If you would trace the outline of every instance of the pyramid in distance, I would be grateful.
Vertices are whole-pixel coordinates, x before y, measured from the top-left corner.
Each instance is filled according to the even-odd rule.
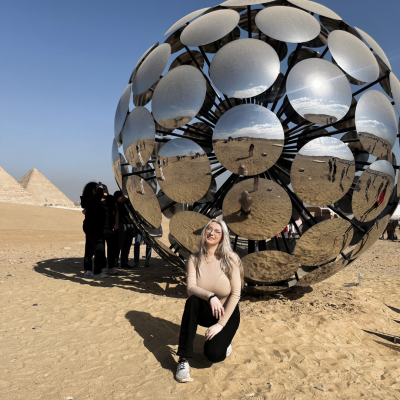
[[[34,198],[22,188],[20,184],[0,166],[0,202],[15,203],[21,204],[38,205]]]
[[[18,181],[21,187],[26,190],[27,193],[32,196],[35,201],[40,205],[46,205],[70,207],[74,207],[74,203],[63,193],[49,180],[35,168],[31,170],[20,179]]]

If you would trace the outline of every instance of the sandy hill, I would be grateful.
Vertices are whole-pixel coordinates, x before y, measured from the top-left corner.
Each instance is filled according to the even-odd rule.
[[[63,193],[49,180],[35,168],[34,168],[17,181],[36,201],[39,205],[48,205],[70,207],[74,207],[74,203]]]
[[[36,200],[19,185],[18,182],[1,167],[0,168],[0,202],[15,203],[24,204],[37,205]]]

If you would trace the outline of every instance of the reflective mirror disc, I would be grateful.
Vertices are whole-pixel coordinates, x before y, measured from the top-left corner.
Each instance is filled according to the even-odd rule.
[[[258,27],[265,34],[275,39],[286,42],[295,43],[301,43],[309,41],[317,37],[320,33],[321,27],[318,21],[311,15],[299,9],[282,6],[277,6],[275,7],[267,8],[258,13],[255,20]]]
[[[320,59],[309,59],[301,62],[294,66],[290,72],[287,81],[287,91],[290,102],[294,109],[303,117],[309,121],[314,123],[323,125],[336,122],[343,118],[349,110],[352,100],[352,94],[349,82],[340,69],[328,61]]]
[[[161,80],[154,91],[152,103],[152,109],[154,117],[159,124],[164,127],[170,129],[174,129],[183,126],[192,120],[197,114],[203,105],[206,93],[206,81],[199,70],[191,66],[179,66],[168,72]]]
[[[334,123],[336,124],[332,127],[337,130],[341,130],[346,128],[350,129],[354,129],[355,125],[355,115],[357,103],[357,101],[353,96],[351,105],[349,110],[347,113],[339,123]]]
[[[210,219],[203,215],[196,212],[188,211],[183,211],[173,216],[169,226],[171,234],[179,245],[191,253],[197,253],[199,249],[201,237],[201,232]]]
[[[294,256],[278,251],[260,251],[248,255],[241,259],[244,270],[244,276],[245,280],[255,282],[268,283],[280,281],[291,278],[298,269],[299,263]]]
[[[288,0],[289,2],[290,3],[307,11],[326,17],[337,20],[341,20],[341,17],[337,14],[328,8],[318,3],[312,1],[306,0]]]
[[[386,215],[386,216],[379,220],[370,229],[362,238],[356,246],[351,254],[351,260],[361,256],[365,252],[371,248],[375,242],[379,239],[386,228],[389,221],[391,217],[390,215]]]
[[[160,227],[162,219],[161,210],[156,196],[153,190],[144,179],[137,175],[133,175],[128,178],[126,187],[127,186],[128,195],[131,202],[135,209],[149,225],[156,229]]]
[[[389,61],[385,53],[375,40],[365,32],[360,29],[356,27],[355,28],[365,41],[382,60],[391,70],[391,66]]]
[[[184,49],[184,45],[181,43],[180,38],[182,32],[185,28],[187,26],[184,26],[172,33],[165,41],[165,43],[168,43],[171,47],[171,53],[173,54],[183,49]]]
[[[284,112],[287,118],[290,118],[291,122],[297,125],[306,122],[306,120],[296,112],[292,106],[289,101],[288,96],[285,96],[284,100],[283,101],[283,106],[286,110]]]
[[[154,193],[156,194],[158,189],[157,185],[157,181],[156,177],[155,172],[145,172],[138,175],[142,178],[145,179],[148,185],[152,188]],[[137,172],[149,170],[153,169],[153,165],[146,163],[143,167],[137,168],[132,168],[132,172]],[[153,179],[148,179],[151,178]]]
[[[348,32],[337,30],[329,35],[328,40],[329,48],[333,57],[339,66],[341,68],[352,77],[363,82],[372,82],[379,78],[379,67],[375,57],[365,44]]]
[[[345,143],[352,152],[354,157],[355,161],[366,162],[368,161],[369,157],[369,155],[364,148],[361,143],[359,139],[356,131],[350,131],[348,132],[342,136],[340,140]]]
[[[184,52],[178,56],[177,57],[171,64],[169,68],[169,70],[171,70],[179,66],[184,65],[190,65],[197,68],[196,65],[191,56],[188,52]],[[202,55],[199,51],[191,50],[192,54],[202,69],[204,65],[204,59]]]
[[[381,158],[389,153],[395,144],[398,130],[396,115],[392,105],[388,98],[382,93],[376,90],[371,90],[364,93],[359,100],[356,110],[355,119],[357,132],[361,142],[368,153]]]
[[[316,269],[301,277],[295,286],[298,287],[305,287],[310,286],[323,281],[331,277],[343,269],[349,262],[341,256],[339,260]]]
[[[336,218],[323,221],[308,229],[300,238],[296,246],[294,254],[302,265],[309,266],[316,266],[324,264],[331,261],[337,257],[343,250],[347,248],[353,236],[353,229],[351,223],[343,219]]]
[[[216,192],[217,192],[217,184],[215,179],[213,178],[212,178],[210,186],[205,196],[201,199],[196,202],[199,204],[203,204],[212,201]]]
[[[292,206],[291,201],[285,190],[276,183],[266,179],[259,178],[259,184],[255,185],[254,179],[248,179],[237,184],[228,192],[224,200],[222,209],[223,213],[223,219],[234,233],[241,237],[253,240],[261,240],[268,239],[282,232],[289,222],[292,212]],[[246,204],[250,204],[250,210],[247,210]]]
[[[320,26],[321,30],[320,34],[314,39],[304,43],[303,44],[304,47],[319,48],[327,45],[328,43],[328,39],[329,33],[322,25]]]
[[[158,42],[152,46],[142,55],[137,63],[134,68],[132,72],[129,80],[129,84],[131,84],[133,80],[138,69],[138,68],[146,57],[159,45],[159,42]]]
[[[301,199],[308,204],[321,207],[329,205],[337,201],[345,195],[350,188],[355,176],[355,164],[352,152],[344,143],[337,139],[329,137],[315,139],[306,144],[298,153],[293,162],[291,170],[291,182],[294,190]]]
[[[396,76],[391,72],[389,77],[392,94],[393,100],[394,98],[395,105],[399,114],[400,114],[400,82]]]
[[[173,25],[171,27],[164,35],[164,36],[175,30],[193,19],[197,17],[209,9],[210,8],[204,8],[199,10],[198,10],[191,13],[182,18]]]
[[[279,73],[280,66],[279,59],[274,49],[269,45],[259,40],[249,39],[240,39],[226,45],[217,52],[211,63],[210,72],[210,76],[215,86],[223,93],[231,97],[240,98],[248,98],[260,94],[269,88],[275,81]]]
[[[276,115],[266,108],[255,104],[242,104],[227,111],[219,120],[214,129],[213,138],[213,146],[215,154],[222,165],[227,169],[235,174],[252,176],[263,172],[272,167],[280,157],[284,144],[284,132],[281,124]],[[243,169],[248,173],[240,173]]]
[[[216,41],[228,34],[237,26],[240,16],[235,10],[220,10],[204,15],[186,27],[182,33],[180,38],[182,43],[187,46],[202,46]]]
[[[239,7],[246,6],[257,5],[261,4],[260,1],[256,0],[228,0],[220,4],[220,6],[229,7]],[[274,0],[266,0],[268,1],[264,1],[264,3],[270,2]]]
[[[120,135],[129,109],[129,105],[131,92],[131,85],[128,85],[125,89],[121,97],[117,106],[114,122],[114,132],[115,138],[120,146],[123,143]]]
[[[239,39],[241,34],[240,30],[237,26],[234,30],[220,39],[216,41],[203,46],[201,46],[204,52],[209,53],[215,53],[222,47],[226,45],[226,44]]]
[[[386,206],[392,194],[395,183],[395,172],[390,162],[382,160],[373,163],[363,172],[354,189],[352,201],[353,215],[360,221],[365,222],[370,221],[379,216]]]
[[[174,201],[185,204],[193,203],[202,198],[207,192],[210,186],[211,180],[211,167],[206,154],[200,146],[191,140],[187,139],[179,138],[170,141],[163,146],[159,152],[156,165],[156,172],[158,183],[165,194]]]
[[[150,112],[144,107],[136,107],[128,116],[123,132],[123,148],[125,156],[130,165],[135,168],[139,168],[145,165],[150,158],[153,151],[155,139],[155,126],[153,118]]]
[[[167,64],[171,55],[171,47],[168,43],[164,43],[151,52],[139,67],[136,73],[132,83],[132,92],[135,94],[139,94],[143,93],[151,87],[158,80],[160,76],[163,72]]]

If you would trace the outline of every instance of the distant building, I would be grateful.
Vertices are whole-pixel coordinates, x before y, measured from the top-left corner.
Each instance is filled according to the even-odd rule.
[[[305,113],[304,118],[312,122],[323,125],[330,124],[337,122],[338,120],[336,117],[324,114],[306,114]]]

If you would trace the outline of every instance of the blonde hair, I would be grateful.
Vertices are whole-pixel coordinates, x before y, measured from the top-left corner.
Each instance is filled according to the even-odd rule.
[[[214,255],[221,261],[221,266],[223,271],[231,282],[232,278],[232,274],[233,268],[232,264],[237,264],[239,268],[242,289],[244,285],[244,273],[242,264],[240,258],[232,249],[230,241],[229,232],[226,224],[224,221],[220,221],[216,219],[211,219],[202,230],[198,256],[193,255],[195,259],[194,262],[195,267],[197,276],[199,275],[199,269],[202,258],[206,258],[207,252],[205,242],[206,230],[211,223],[218,223],[221,227],[221,234],[222,236]]]

